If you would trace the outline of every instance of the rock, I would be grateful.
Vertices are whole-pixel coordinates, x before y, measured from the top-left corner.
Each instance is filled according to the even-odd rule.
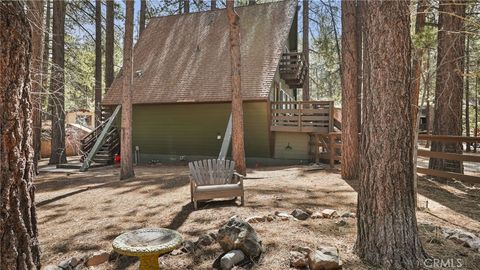
[[[77,266],[79,262],[77,258],[73,257],[71,258],[63,261],[57,266],[60,267],[62,269],[68,270],[72,269],[76,266]]]
[[[343,219],[337,221],[334,223],[338,226],[342,227],[347,225],[347,222]]]
[[[275,216],[270,214],[266,216],[266,220],[269,222],[274,221],[275,220]]]
[[[113,250],[112,250],[109,255],[109,257],[108,261],[116,261],[120,256],[120,254]]]
[[[323,219],[324,218],[331,218],[338,217],[338,214],[336,210],[330,209],[324,209],[322,212]]]
[[[297,219],[293,216],[285,212],[281,212],[277,211],[276,210],[275,215],[280,218],[280,220],[284,221],[289,220],[295,220]]]
[[[175,256],[183,254],[183,253],[181,249],[177,249],[173,250],[170,254],[170,255]]]
[[[266,217],[264,216],[253,216],[248,218],[247,217],[246,222],[253,224],[253,223],[264,222],[266,221]]]
[[[309,270],[331,270],[342,269],[341,262],[339,256],[337,247],[321,247],[309,253],[308,258]]]
[[[226,224],[222,226],[219,231],[217,240],[224,251],[227,252],[236,249],[240,249],[247,256],[251,258],[258,258],[263,251],[261,239],[257,235],[255,231],[250,224],[238,218],[234,218],[229,220]]]
[[[480,238],[475,238],[477,239],[472,239],[467,241],[467,242],[464,244],[468,247],[477,252],[480,252]]]
[[[215,242],[215,239],[208,234],[207,235],[203,235],[199,237],[199,238],[195,244],[195,246],[209,246]]]
[[[182,246],[181,251],[185,253],[193,253],[195,249],[195,245],[192,241],[188,240],[187,240],[183,242]]]
[[[306,212],[300,209],[296,209],[292,211],[291,215],[296,218],[300,220],[306,220],[309,216],[310,215]]]
[[[92,266],[96,266],[104,263],[108,261],[110,255],[108,252],[104,251],[100,251],[95,253],[86,260],[85,265],[85,266],[89,267]]]
[[[346,212],[342,214],[341,217],[344,218],[355,218],[356,216],[354,213],[350,212]]]
[[[291,251],[290,254],[290,266],[295,268],[299,268],[300,269],[308,267],[308,261],[305,255],[305,254],[302,253],[297,251]]]
[[[43,266],[42,270],[61,270],[63,269],[55,265],[48,265],[44,267]]]
[[[322,212],[315,212],[311,214],[310,218],[314,219],[318,219],[323,218],[323,216]]]
[[[245,255],[242,251],[237,249],[238,250],[232,250],[228,252],[224,255],[222,257],[220,260],[221,269],[224,270],[228,270],[232,269],[235,265],[239,263],[245,259]]]
[[[213,239],[216,241],[217,237],[217,233],[215,232],[209,232],[208,235]]]

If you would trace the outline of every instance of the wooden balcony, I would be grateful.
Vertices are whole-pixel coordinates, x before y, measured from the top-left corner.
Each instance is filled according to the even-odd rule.
[[[305,58],[303,53],[293,52],[283,53],[281,58],[279,68],[280,76],[286,83],[290,88],[302,88],[303,84],[308,68],[305,62]]]
[[[334,131],[334,101],[291,101],[289,102],[271,102],[271,131],[297,132],[314,133],[320,133],[325,134]]]

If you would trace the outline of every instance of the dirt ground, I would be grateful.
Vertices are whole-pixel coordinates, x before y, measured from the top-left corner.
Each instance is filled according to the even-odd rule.
[[[296,208],[318,211],[328,208],[337,210],[340,214],[347,211],[356,212],[357,182],[347,182],[341,179],[338,173],[320,170],[310,171],[308,166],[274,167],[250,169],[245,183],[246,207],[238,207],[234,201],[212,202],[200,205],[200,210],[194,211],[190,199],[188,170],[186,166],[154,165],[135,168],[136,179],[128,181],[119,181],[119,169],[114,167],[95,168],[85,173],[70,172],[42,173],[36,180],[36,195],[40,240],[43,253],[42,258],[43,265],[54,264],[73,256],[79,257],[100,250],[110,251],[112,240],[125,231],[148,227],[165,227],[178,230],[185,240],[195,241],[201,235],[218,230],[230,217],[236,215],[244,218],[255,215],[273,214],[277,210],[290,212]],[[289,269],[289,251],[298,246],[314,247],[323,244],[338,246],[345,269],[374,269],[359,260],[352,250],[356,235],[356,220],[349,217],[346,227],[338,227],[333,219],[309,219],[305,221],[277,221],[252,224],[264,243],[266,251],[254,269]],[[419,205],[425,207],[428,200],[428,207],[417,212],[419,223],[432,223],[438,226],[464,229],[478,234],[480,230],[480,189],[466,186],[459,183],[440,183],[422,178],[419,182]],[[446,259],[461,259],[465,269],[479,269],[480,255],[449,240],[445,240],[436,232],[431,232],[419,226],[424,247],[431,257]],[[184,254],[176,256],[164,255],[159,260],[163,269],[210,269],[214,259],[222,253],[219,244],[197,251],[194,255]],[[103,264],[95,269],[138,269],[138,262],[132,258],[125,257],[109,264]]]

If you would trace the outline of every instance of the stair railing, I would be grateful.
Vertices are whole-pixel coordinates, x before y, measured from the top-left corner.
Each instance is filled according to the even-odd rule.
[[[113,113],[104,126],[101,130],[101,134],[97,137],[93,146],[84,160],[82,165],[79,172],[83,172],[87,171],[96,154],[103,145],[108,137],[109,132],[121,108],[121,105],[117,105]],[[103,124],[98,127],[100,128]]]

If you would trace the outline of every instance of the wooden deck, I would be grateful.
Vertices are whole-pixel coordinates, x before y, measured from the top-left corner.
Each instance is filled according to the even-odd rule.
[[[326,134],[334,130],[334,105],[333,101],[290,101],[288,102],[271,102],[271,131],[295,132],[316,133]]]

